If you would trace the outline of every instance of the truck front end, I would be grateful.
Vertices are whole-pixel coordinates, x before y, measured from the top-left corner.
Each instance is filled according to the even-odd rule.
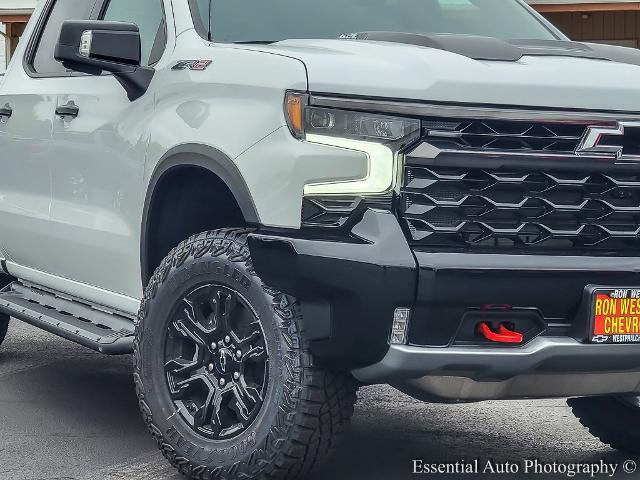
[[[309,180],[304,186],[299,229],[264,227],[250,239],[257,272],[269,284],[300,298],[306,329],[316,356],[329,365],[347,368],[363,383],[390,383],[421,400],[455,402],[501,399],[614,395],[630,399],[640,393],[639,321],[640,147],[640,121],[636,77],[640,71],[640,53],[630,49],[570,42],[523,3],[486,0],[451,2],[441,0],[418,5],[407,0],[382,14],[383,4],[375,6],[376,23],[359,18],[350,6],[334,32],[321,23],[325,6],[314,8],[318,22],[311,40],[295,40],[302,32],[284,33],[286,39],[248,48],[291,56],[305,63],[308,74],[308,91],[287,91],[283,106],[291,136],[304,145],[332,147],[337,152],[359,152],[367,162],[362,174]],[[498,12],[509,12],[510,24],[499,23]],[[285,24],[304,29],[291,17]]]

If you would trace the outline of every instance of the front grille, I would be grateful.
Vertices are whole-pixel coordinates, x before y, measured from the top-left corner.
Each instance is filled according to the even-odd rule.
[[[468,150],[481,150],[487,152],[539,152],[565,154],[573,154],[580,142],[586,130],[586,125],[563,123],[489,120],[465,120],[455,121],[440,119],[430,119],[423,122],[423,126],[428,142],[441,149]]]
[[[540,253],[569,252],[573,253],[638,255],[640,251],[640,175],[617,170],[603,171],[540,171],[527,168],[462,168],[427,165],[406,165],[401,197],[401,214],[408,228],[413,246],[433,249]]]

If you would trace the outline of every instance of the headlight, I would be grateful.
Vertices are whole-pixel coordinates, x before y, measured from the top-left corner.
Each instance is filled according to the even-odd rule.
[[[318,107],[308,105],[308,96],[297,93],[287,93],[285,100],[285,114],[290,130],[295,137],[308,142],[363,152],[367,157],[368,167],[366,176],[355,180],[333,179],[316,183],[309,183],[304,186],[304,196],[352,196],[371,197],[388,196],[394,189],[398,183],[401,168],[399,164],[398,153],[406,146],[419,138],[421,127],[421,120],[360,112]]]
[[[367,113],[308,106],[303,95],[292,93],[288,93],[286,100],[286,114],[290,130],[296,138],[305,139],[309,135],[316,135],[381,143],[394,142],[410,136],[420,130],[420,120],[410,119]]]

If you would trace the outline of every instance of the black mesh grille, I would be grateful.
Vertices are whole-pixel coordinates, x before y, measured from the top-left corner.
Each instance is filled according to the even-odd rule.
[[[406,166],[401,198],[401,210],[411,235],[414,246],[435,247],[448,249],[518,251],[547,253],[570,251],[575,254],[580,250],[590,253],[636,255],[640,252],[640,174],[605,172],[556,171],[533,171],[520,169],[450,168],[427,166]]]
[[[480,120],[464,121],[448,121],[435,119],[422,122],[429,142],[443,149],[497,151],[512,151],[523,152],[532,151],[554,153],[573,153],[576,149],[586,130],[586,126],[562,123],[537,123],[517,121]]]

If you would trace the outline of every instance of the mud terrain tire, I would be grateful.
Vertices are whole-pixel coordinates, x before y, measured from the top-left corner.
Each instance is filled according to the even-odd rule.
[[[605,397],[590,397],[569,399],[568,403],[574,414],[589,431],[594,436],[607,445],[617,450],[634,454],[640,454],[640,406],[635,406],[619,397],[609,396]]]
[[[144,420],[164,456],[183,474],[193,479],[249,479],[300,478],[330,454],[353,412],[357,387],[350,375],[324,370],[316,365],[304,335],[299,305],[295,298],[264,285],[254,271],[247,241],[249,232],[244,230],[219,230],[202,233],[186,240],[173,250],[158,268],[145,291],[136,326],[134,363],[136,391]],[[208,281],[238,292],[255,313],[264,333],[264,343],[268,352],[268,385],[261,408],[252,423],[245,431],[230,439],[212,440],[200,434],[175,405],[167,380],[165,357],[171,314],[187,292]]]

